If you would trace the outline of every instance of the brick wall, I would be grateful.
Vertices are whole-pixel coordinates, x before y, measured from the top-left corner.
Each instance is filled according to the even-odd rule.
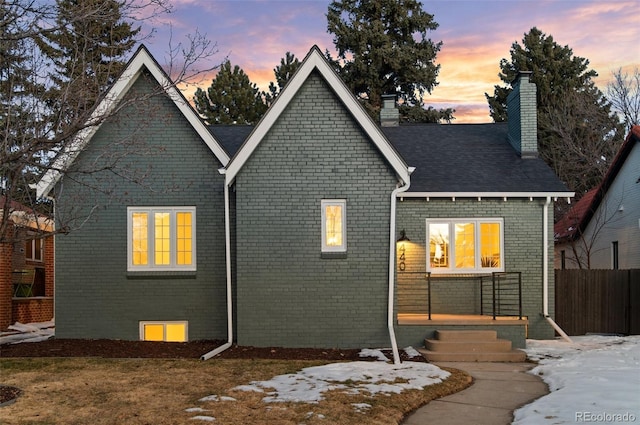
[[[355,347],[389,345],[386,324],[388,282],[388,247],[390,195],[396,184],[394,173],[319,74],[313,72],[237,176],[236,185],[237,230],[237,313],[238,343],[243,345],[282,346]],[[347,223],[347,253],[345,258],[321,258],[321,199],[346,199]]]
[[[523,314],[529,317],[529,334],[531,338],[544,339],[554,337],[554,331],[542,317],[543,307],[542,289],[543,285],[543,258],[542,237],[543,201],[524,199],[494,200],[458,199],[454,202],[449,199],[433,199],[429,200],[405,198],[403,202],[398,202],[398,211],[397,216],[398,230],[405,229],[407,235],[411,240],[411,244],[407,251],[406,270],[426,272],[426,218],[472,218],[477,217],[504,218],[504,250],[505,272],[522,272],[523,304]],[[453,278],[441,278],[433,288],[432,299],[433,311],[437,313],[462,314],[479,314],[479,293],[477,283]],[[553,317],[554,293],[552,221],[548,228],[549,244],[549,301],[550,315]],[[408,279],[410,275],[397,274],[399,291],[403,288],[403,279]],[[404,296],[399,292],[398,298]],[[554,210],[551,204],[549,211]]]
[[[537,109],[536,86],[531,80],[531,73],[524,72],[519,74],[518,78],[513,82],[513,89],[507,99],[509,141],[517,152],[521,153],[522,157],[537,157],[538,153],[537,146]]]
[[[79,217],[72,225],[83,225],[66,235],[56,235],[56,335],[61,338],[100,338],[139,340],[139,321],[188,321],[189,340],[226,338],[226,297],[224,225],[223,178],[216,170],[222,166],[169,98],[155,94],[146,102],[139,101],[123,110],[121,115],[103,124],[90,143],[74,163],[74,170],[94,166],[94,161],[118,159],[118,167],[111,172],[73,175],[82,184],[77,184],[70,178],[63,178],[55,189],[59,193],[56,209],[58,221]],[[159,272],[149,273],[127,273],[127,206],[196,206],[197,271],[184,273]],[[131,93],[157,93],[160,87],[146,79],[144,74],[131,88]],[[87,190],[90,186],[101,186],[105,192]]]
[[[12,260],[13,248],[12,244],[0,243],[0,330],[5,330],[8,326],[12,324],[12,297],[13,293],[12,274]]]
[[[14,299],[12,308],[13,322],[28,323],[45,322],[51,320],[53,317],[53,307],[54,303],[52,298],[24,298],[22,299]]]

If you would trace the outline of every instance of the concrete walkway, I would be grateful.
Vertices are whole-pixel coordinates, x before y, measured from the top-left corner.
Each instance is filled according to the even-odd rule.
[[[432,401],[409,416],[402,424],[407,425],[465,425],[469,424],[482,425],[507,425],[512,423],[514,410],[533,401],[549,392],[546,384],[538,377],[526,372],[536,365],[528,363],[494,363],[438,362],[436,366],[453,368],[466,371],[473,377],[474,381],[470,387],[460,392]]]

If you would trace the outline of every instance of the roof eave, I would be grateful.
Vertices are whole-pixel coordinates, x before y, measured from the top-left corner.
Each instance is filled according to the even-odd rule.
[[[47,171],[35,186],[37,198],[47,197],[61,177],[62,173],[70,167],[79,153],[88,143],[100,127],[102,119],[112,112],[141,74],[144,69],[148,70],[157,82],[163,89],[224,167],[229,161],[229,157],[182,94],[176,87],[145,46],[141,45],[118,78],[92,113],[84,128],[78,132],[70,143],[54,162],[53,166]]]
[[[280,116],[312,72],[317,69],[342,102],[389,163],[395,172],[399,181],[403,184],[410,183],[410,172],[408,166],[377,125],[369,116],[362,106],[331,67],[317,46],[313,46],[295,73],[282,91],[229,163],[226,174],[226,181],[228,185],[232,184],[240,170],[260,143],[264,137]]]

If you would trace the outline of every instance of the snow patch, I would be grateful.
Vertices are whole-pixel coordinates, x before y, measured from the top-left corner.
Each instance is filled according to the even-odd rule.
[[[255,381],[248,385],[233,388],[244,391],[255,391],[260,392],[267,390],[267,396],[263,398],[263,402],[295,402],[316,403],[324,399],[323,394],[328,391],[335,390],[346,390],[353,394],[359,394],[363,392],[373,395],[399,393],[406,390],[415,389],[422,389],[426,386],[440,383],[451,374],[431,364],[415,362],[407,362],[397,365],[379,362],[357,361],[359,362],[336,363],[306,368],[297,373],[277,376],[267,381]]]

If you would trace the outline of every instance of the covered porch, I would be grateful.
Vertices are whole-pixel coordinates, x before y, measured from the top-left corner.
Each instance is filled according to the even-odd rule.
[[[481,275],[433,276],[429,273],[419,272],[398,272],[397,277],[396,304],[396,323],[398,336],[400,343],[415,346],[423,346],[425,339],[435,338],[436,331],[451,330],[480,331],[487,330],[496,331],[498,338],[511,341],[514,348],[525,348],[528,335],[529,321],[522,311],[522,281],[520,272],[504,272]]]

